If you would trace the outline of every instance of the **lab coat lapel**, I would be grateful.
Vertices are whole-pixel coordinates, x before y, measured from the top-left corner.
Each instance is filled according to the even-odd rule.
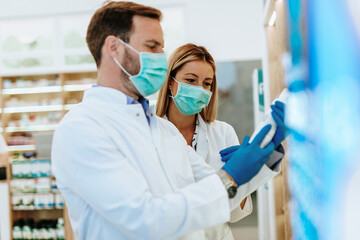
[[[172,180],[171,176],[169,176],[169,171],[166,169],[170,166],[167,165],[169,164],[164,157],[164,153],[165,149],[163,149],[163,145],[161,141],[161,137],[165,137],[166,136],[161,136],[161,132],[160,131],[159,126],[156,115],[156,111],[154,106],[151,106],[149,110],[150,112],[151,117],[150,122],[150,130],[151,128],[153,142],[155,146],[162,169],[172,189],[172,190],[176,189],[176,185]]]
[[[196,151],[198,155],[200,155],[204,160],[207,159],[208,154],[209,152],[209,148],[207,130],[207,126],[205,122],[202,118],[200,114],[197,115],[197,116],[199,120],[199,130],[198,134],[199,134],[198,138],[197,147]]]

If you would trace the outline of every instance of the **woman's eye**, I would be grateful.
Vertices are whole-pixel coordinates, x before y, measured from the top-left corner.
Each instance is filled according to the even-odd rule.
[[[154,46],[148,46],[148,48],[152,50],[156,48],[155,44]]]
[[[211,83],[207,82],[205,82],[204,85],[208,87],[211,86]]]
[[[195,80],[193,79],[187,79],[185,80],[191,83],[195,82]]]

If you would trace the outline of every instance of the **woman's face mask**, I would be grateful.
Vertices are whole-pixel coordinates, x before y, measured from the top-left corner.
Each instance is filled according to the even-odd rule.
[[[138,74],[133,76],[129,74],[121,64],[114,58],[115,63],[121,68],[124,73],[128,75],[130,80],[131,80],[135,87],[143,97],[145,97],[153,94],[159,90],[165,82],[167,74],[167,59],[165,53],[156,53],[140,52],[135,49],[120,39],[118,40],[139,55],[140,66],[140,70]]]
[[[178,109],[185,115],[193,115],[198,113],[209,104],[212,94],[212,92],[204,89],[203,87],[199,86],[194,86],[186,83],[180,82],[178,82],[173,76],[173,80],[177,82],[178,84],[177,92],[175,96],[169,96],[172,97]]]

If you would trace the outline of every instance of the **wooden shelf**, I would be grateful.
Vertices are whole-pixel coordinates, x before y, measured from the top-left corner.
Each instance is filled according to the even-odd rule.
[[[30,94],[49,93],[58,93],[62,91],[62,87],[60,86],[46,86],[42,87],[38,87],[20,88],[15,88],[3,89],[2,92],[3,95],[17,95]]]
[[[64,85],[63,87],[63,91],[67,92],[76,91],[83,91],[92,87],[93,84],[78,84],[76,85]]]
[[[56,179],[52,176],[44,177],[46,176],[38,177],[20,177],[22,178],[12,177],[11,175],[11,180],[23,180],[36,179],[47,178]],[[51,192],[49,193],[53,193],[55,192]]]
[[[84,64],[80,66],[69,66],[61,68],[57,67],[45,67],[47,68],[41,67],[37,67],[26,69],[22,69],[21,73],[20,74],[18,70],[9,70],[3,71],[0,73],[0,77],[11,77],[24,76],[37,75],[58,74],[78,73],[81,72],[96,72],[97,69],[95,64]]]
[[[76,91],[83,91],[87,89],[92,87],[93,84],[72,84],[74,85],[54,86],[35,87],[23,88],[13,88],[3,89],[2,92],[3,95],[21,95],[30,94],[49,93],[59,93],[63,91],[67,92]]]
[[[33,208],[35,209],[25,209],[12,207],[12,211],[61,211],[65,209],[63,208],[57,208],[39,209]]]
[[[57,111],[61,111],[63,110],[63,106],[61,105],[48,105],[44,106],[37,106],[19,107],[10,107],[4,108],[3,113],[23,113],[40,112],[46,112]]]
[[[53,131],[56,129],[57,125],[58,124],[54,124],[50,125],[51,124],[47,125],[32,126],[16,127],[7,127],[5,128],[5,132],[11,133],[14,132],[30,132],[47,131]],[[2,129],[1,130],[2,132]]]
[[[68,104],[64,105],[64,110],[69,110],[76,106],[78,104]]]
[[[9,152],[12,151],[31,151],[36,150],[36,149],[35,145],[15,145],[13,146],[8,146],[8,150]]]
[[[267,26],[273,13],[275,10],[275,0],[266,0],[264,8],[263,16],[263,20],[264,26]]]
[[[56,194],[59,192],[57,191],[50,191],[52,190],[45,192],[22,192],[10,193],[14,196],[19,195],[32,195],[36,194],[34,195],[50,194]],[[12,178],[12,180],[29,180],[36,179],[38,178]],[[41,178],[45,178],[45,177],[38,177]],[[50,178],[51,177],[47,177],[46,178]]]
[[[45,209],[41,210],[12,210],[11,212],[13,217],[13,221],[17,220],[21,218],[27,219],[30,218],[35,219],[33,220],[38,221],[42,219],[56,219],[64,216],[64,209]]]

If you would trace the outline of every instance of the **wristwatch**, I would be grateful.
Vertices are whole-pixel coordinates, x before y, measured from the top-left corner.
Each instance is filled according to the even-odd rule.
[[[232,198],[236,195],[237,191],[237,185],[235,181],[231,180],[225,171],[221,169],[221,170],[217,172],[217,173],[221,179],[228,193],[228,197],[231,199]]]

